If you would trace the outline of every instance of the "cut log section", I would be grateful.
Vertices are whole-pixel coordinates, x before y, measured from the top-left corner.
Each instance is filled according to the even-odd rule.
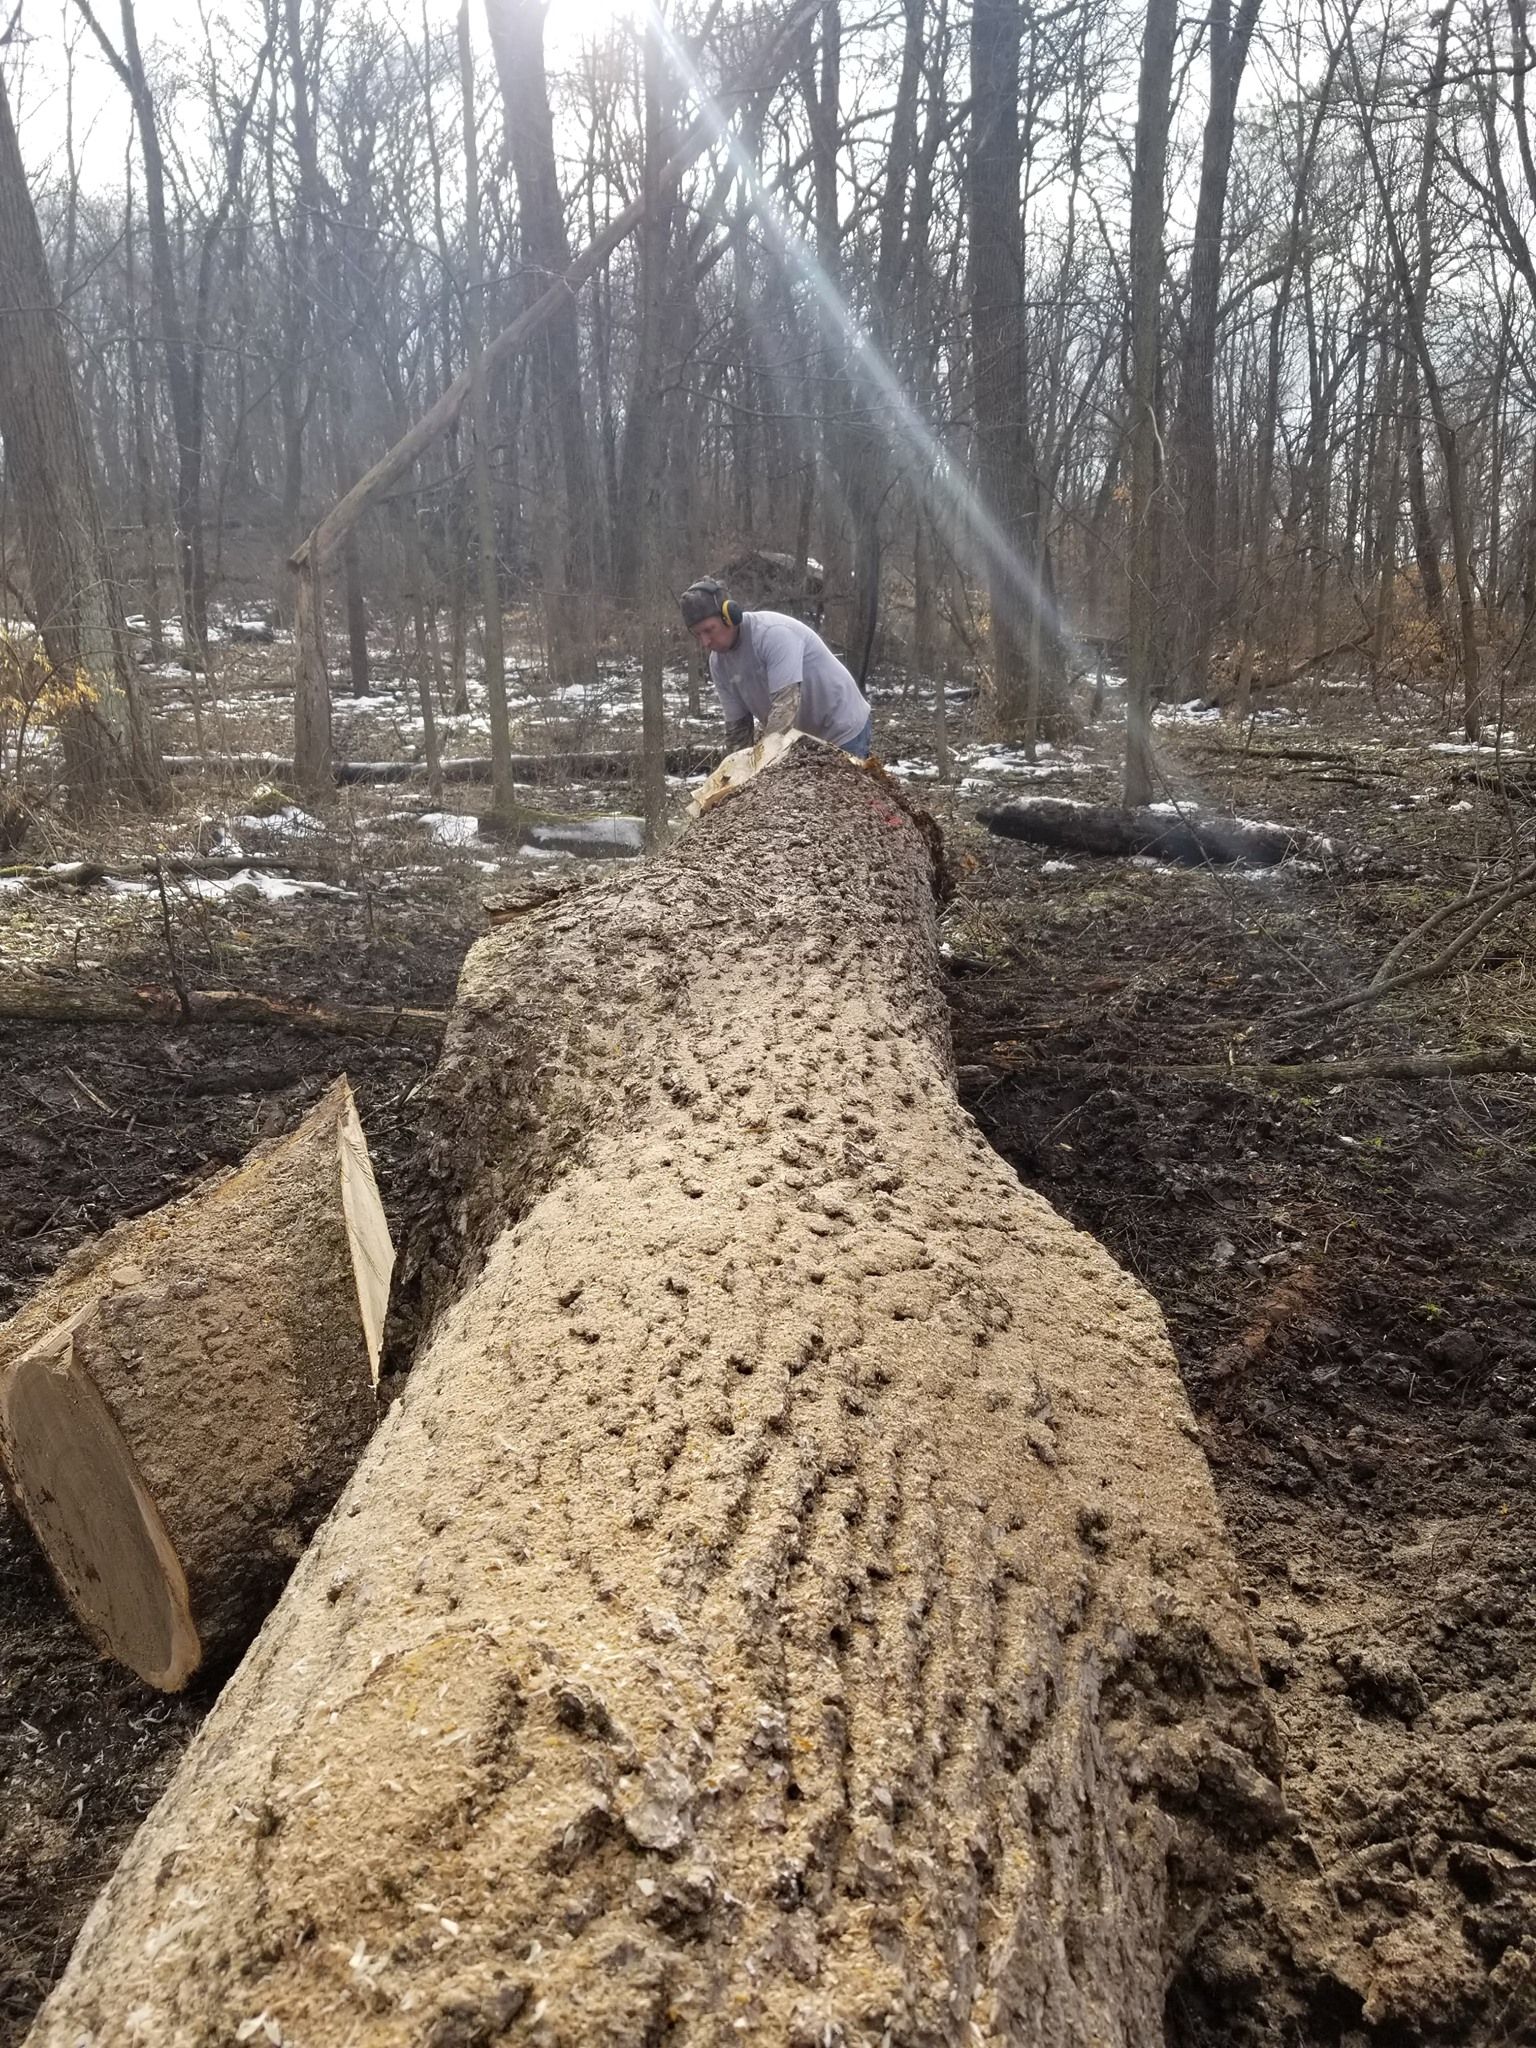
[[[1160,1315],[1147,1295],[992,1153],[954,1096],[928,842],[897,794],[834,750],[802,745],[704,818],[665,857],[525,912],[473,948],[427,1106],[429,1170],[409,1259],[439,1309],[405,1392],[91,1917],[33,2036],[37,2048],[268,2039],[321,2048],[525,2041],[561,2048],[759,2041],[764,2047],[1161,2044],[1164,1989],[1238,1842],[1276,1822],[1273,1737],[1211,1487]]]
[[[1271,866],[1313,848],[1309,836],[1278,825],[1248,823],[1240,820],[1175,817],[1149,810],[1128,810],[1047,799],[990,806],[979,810],[979,821],[994,833],[1060,849],[1107,856],[1149,856],[1190,866],[1231,865]]]
[[[242,1649],[349,1475],[374,1425],[378,1360],[394,1255],[350,1089],[340,1080],[295,1132],[185,1199],[118,1227],[74,1257],[0,1333],[0,1468],[71,1609],[101,1648],[158,1689],[179,1690],[206,1659]]]

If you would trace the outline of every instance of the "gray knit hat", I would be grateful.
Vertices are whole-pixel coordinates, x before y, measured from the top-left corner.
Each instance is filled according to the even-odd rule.
[[[721,616],[726,597],[725,588],[719,580],[711,577],[704,577],[695,581],[682,593],[679,602],[684,623],[690,630],[708,619]]]

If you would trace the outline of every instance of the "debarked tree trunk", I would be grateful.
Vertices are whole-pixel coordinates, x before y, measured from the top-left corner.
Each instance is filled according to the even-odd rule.
[[[534,910],[473,949],[430,1100],[431,1183],[411,1253],[433,1322],[407,1390],[92,1916],[33,2037],[38,2044],[473,2043],[1080,2044],[1161,2042],[1163,1992],[1237,1841],[1275,1823],[1274,1744],[1209,1479],[1157,1307],[1098,1247],[1017,1182],[956,1103],[940,987],[930,845],[879,774],[804,742],[654,863]]]

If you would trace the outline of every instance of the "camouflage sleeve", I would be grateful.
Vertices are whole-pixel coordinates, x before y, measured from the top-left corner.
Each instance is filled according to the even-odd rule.
[[[770,702],[770,712],[764,728],[764,736],[773,733],[787,732],[795,726],[799,712],[802,689],[801,682],[795,682],[773,693]]]
[[[743,717],[728,720],[726,724],[726,746],[725,750],[727,755],[752,744],[753,740],[753,719],[749,714]]]

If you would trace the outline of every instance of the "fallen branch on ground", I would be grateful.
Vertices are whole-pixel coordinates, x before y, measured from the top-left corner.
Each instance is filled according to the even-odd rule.
[[[112,863],[83,859],[47,866],[31,863],[0,869],[0,879],[24,882],[29,892],[50,893],[69,889],[84,890],[109,880],[143,883],[162,878],[176,880],[227,876],[245,871],[276,874],[313,893],[344,895],[349,893],[334,884],[304,881],[295,871],[317,864],[289,855],[143,856],[133,863]]]
[[[1511,872],[1487,882],[1474,881],[1461,896],[1439,906],[1392,947],[1366,986],[1282,1015],[1277,1022],[1302,1023],[1369,1004],[1395,992],[1436,979],[1449,968],[1492,923],[1517,904],[1536,895],[1536,860],[1535,856]],[[1400,969],[1399,964],[1415,946],[1460,914],[1471,912],[1471,920],[1429,960],[1416,968]]]
[[[1161,1079],[1268,1087],[1318,1088],[1367,1080],[1435,1080],[1484,1075],[1536,1073],[1536,1047],[1519,1040],[1503,1047],[1447,1053],[1385,1054],[1348,1059],[1283,1062],[1124,1063],[1106,1059],[1015,1059],[1002,1048],[993,1048],[987,1064],[1015,1074],[1042,1074],[1146,1080]]]
[[[1373,629],[1322,649],[1286,670],[1277,673],[1251,676],[1249,687],[1249,695],[1269,693],[1288,687],[1342,655],[1362,653],[1372,644]],[[1227,681],[1210,693],[1212,700],[1226,708],[1236,702],[1239,694],[1235,681]]]
[[[642,757],[636,752],[605,751],[513,756],[511,764],[516,782],[541,786],[569,782],[640,781]],[[294,759],[265,752],[230,755],[166,755],[162,763],[170,775],[249,775],[282,783],[295,781]],[[336,761],[331,764],[332,779],[339,785],[389,785],[427,780],[428,768],[424,761]],[[666,750],[666,773],[681,777],[710,773],[719,759],[719,748],[691,746]],[[440,764],[444,783],[490,783],[493,769],[489,755],[446,759]]]
[[[1529,806],[1536,806],[1536,780],[1506,772],[1501,769],[1478,765],[1463,765],[1453,769],[1453,784],[1470,785],[1491,794],[1509,798]]]
[[[435,1044],[440,1040],[448,1013],[435,1009],[382,1006],[309,1006],[232,990],[189,991],[186,998],[192,1024],[227,1022],[266,1023],[320,1035]],[[179,1000],[174,991],[87,983],[57,984],[40,978],[0,982],[0,1020],[45,1023],[94,1024],[134,1023],[175,1025],[181,1021]]]

